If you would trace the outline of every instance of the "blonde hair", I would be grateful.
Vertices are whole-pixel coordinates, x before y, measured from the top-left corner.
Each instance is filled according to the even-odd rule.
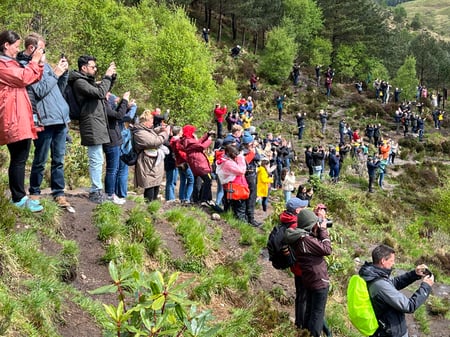
[[[139,117],[139,122],[142,123],[149,121],[153,121],[153,117],[154,117],[151,110],[150,109],[146,109]]]
[[[234,124],[231,129],[231,133],[233,133],[237,131],[241,131],[243,130],[242,126],[238,124]]]

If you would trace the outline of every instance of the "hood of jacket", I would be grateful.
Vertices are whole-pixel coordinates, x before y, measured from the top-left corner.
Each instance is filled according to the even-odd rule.
[[[392,269],[386,269],[375,266],[374,264],[369,262],[365,262],[365,264],[361,267],[359,271],[359,275],[367,282],[373,281],[373,280],[381,278],[389,278],[392,271]]]
[[[280,214],[280,222],[290,227],[296,227],[297,223],[297,215],[295,214],[290,213],[286,210]],[[293,226],[294,225],[296,226]]]
[[[302,237],[304,237],[310,235],[309,231],[296,227],[294,228],[290,228],[286,229],[284,237],[285,242],[290,245],[294,244],[294,243]]]

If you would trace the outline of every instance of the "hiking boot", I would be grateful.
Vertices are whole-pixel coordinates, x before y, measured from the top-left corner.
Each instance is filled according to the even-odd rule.
[[[63,208],[69,212],[70,213],[75,213],[75,210],[67,200],[65,196],[61,195],[54,198],[54,200],[57,204],[59,207]]]
[[[89,200],[94,203],[98,204],[102,204],[105,200],[105,198],[102,192],[103,191],[96,191],[94,192],[90,192],[89,195]]]
[[[107,196],[106,199],[108,201],[114,202],[112,203],[119,205],[123,205],[126,201],[126,199],[124,198],[119,198],[114,194],[110,196]]]
[[[30,199],[26,196],[24,196],[21,200],[17,202],[13,202],[13,204],[17,207],[22,208],[26,208],[30,210],[32,212],[40,212],[43,210],[43,206],[39,203],[39,200],[34,200]]]
[[[262,223],[257,222],[256,220],[252,220],[252,221],[248,223],[253,227],[254,227],[258,228],[262,226]]]

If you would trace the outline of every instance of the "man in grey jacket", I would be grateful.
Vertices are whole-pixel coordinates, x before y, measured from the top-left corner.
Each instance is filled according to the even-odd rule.
[[[430,294],[432,286],[434,282],[434,277],[428,270],[427,266],[423,264],[419,265],[413,270],[393,278],[390,277],[395,260],[395,250],[386,245],[378,245],[372,252],[372,257],[373,263],[366,262],[360,269],[359,274],[367,283],[371,300],[379,325],[379,327],[373,336],[380,337],[408,337],[408,333],[406,324],[405,313],[413,313],[419,306],[423,304]],[[400,290],[420,279],[422,280],[420,286],[409,299]]]
[[[38,138],[34,142],[34,156],[30,176],[30,184],[29,191],[32,199],[37,199],[41,193],[40,187],[43,180],[46,162],[51,148],[51,187],[52,195],[56,203],[61,207],[74,214],[74,209],[67,200],[64,194],[65,185],[64,170],[64,158],[66,150],[66,138],[68,130],[69,116],[69,107],[62,94],[67,84],[68,72],[68,63],[65,57],[61,57],[56,66],[52,69],[48,63],[44,63],[44,72],[40,81],[30,86],[28,89],[29,94],[37,112],[35,116],[35,123],[39,123],[42,128],[38,134]],[[36,33],[31,33],[25,39],[25,50],[17,56],[18,60],[24,65],[26,65],[37,48],[41,48],[45,50],[45,41],[43,37]]]
[[[111,88],[113,79],[116,73],[116,67],[114,62],[111,63],[100,83],[96,83],[97,66],[95,57],[85,55],[78,58],[78,71],[71,71],[69,75],[69,85],[72,85],[74,95],[80,106],[81,111],[80,116],[80,128],[81,144],[88,147],[89,170],[91,185],[89,196],[90,201],[99,204],[106,200],[103,193],[102,173],[103,161],[104,163],[102,145],[111,142],[108,130],[108,122],[106,110],[106,95]]]

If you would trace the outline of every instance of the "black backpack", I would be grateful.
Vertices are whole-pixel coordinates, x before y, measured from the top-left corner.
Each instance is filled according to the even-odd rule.
[[[285,269],[291,267],[295,262],[295,258],[289,246],[284,243],[284,234],[287,228],[287,226],[283,224],[279,224],[273,228],[269,236],[267,243],[267,247],[269,255],[269,259],[275,269]]]
[[[69,111],[69,116],[71,120],[79,120],[81,115],[81,109],[80,105],[76,99],[73,90],[72,84],[67,84],[63,95],[69,106],[70,112]]]

